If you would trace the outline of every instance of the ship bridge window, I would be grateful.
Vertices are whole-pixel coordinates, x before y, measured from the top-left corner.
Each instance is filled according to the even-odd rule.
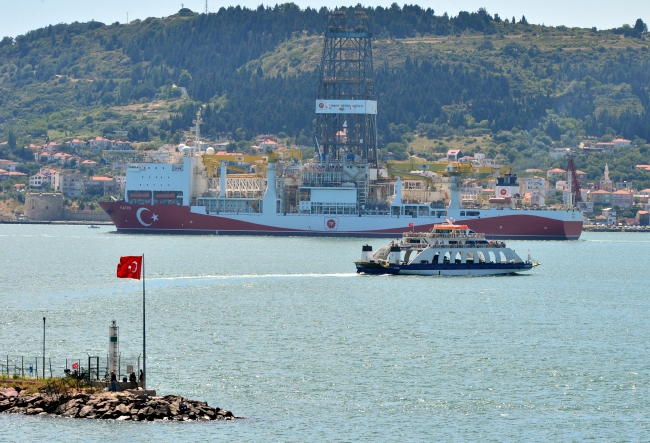
[[[404,215],[408,217],[409,216],[415,218],[417,218],[417,206],[405,206],[404,209]]]
[[[418,216],[423,217],[428,217],[429,215],[429,209],[428,207],[423,205],[418,207]]]
[[[480,212],[478,211],[467,211],[466,213],[468,217],[476,217],[480,216]]]
[[[436,217],[445,217],[447,216],[447,212],[445,211],[437,211],[436,213]]]
[[[461,217],[464,217],[466,213],[464,212],[466,211],[461,211],[460,214]]]
[[[401,207],[399,206],[392,206],[391,209],[391,215],[398,216],[399,216],[401,211]]]

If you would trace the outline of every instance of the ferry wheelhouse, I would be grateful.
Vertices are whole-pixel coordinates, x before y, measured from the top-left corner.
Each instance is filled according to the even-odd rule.
[[[511,274],[529,270],[540,264],[532,260],[529,254],[525,261],[502,241],[488,241],[484,234],[476,233],[467,226],[449,222],[444,224],[434,225],[432,231],[423,233],[406,232],[400,241],[393,241],[373,253],[371,245],[363,245],[361,259],[355,261],[357,273],[376,274],[446,276],[481,276]]]

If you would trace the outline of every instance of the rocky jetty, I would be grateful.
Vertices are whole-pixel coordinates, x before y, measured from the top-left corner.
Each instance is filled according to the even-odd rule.
[[[164,396],[148,396],[126,393],[112,393],[90,394],[81,393],[52,396],[40,393],[23,395],[13,390],[8,390],[0,395],[0,412],[33,415],[48,415],[75,418],[98,419],[112,419],[122,421],[192,421],[231,420],[237,418],[230,411],[211,407],[205,402],[189,400],[183,397],[170,395]]]

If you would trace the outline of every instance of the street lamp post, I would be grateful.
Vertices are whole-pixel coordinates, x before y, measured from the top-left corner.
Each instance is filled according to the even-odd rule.
[[[43,379],[45,379],[45,335],[45,331],[46,317],[43,317],[43,361]]]

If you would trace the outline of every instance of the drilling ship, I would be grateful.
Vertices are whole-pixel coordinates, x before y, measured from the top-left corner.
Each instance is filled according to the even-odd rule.
[[[317,121],[314,158],[303,162],[300,149],[277,150],[258,155],[218,154],[211,148],[204,148],[199,139],[200,110],[197,114],[194,144],[173,150],[162,149],[147,153],[142,160],[127,165],[124,201],[104,202],[99,204],[109,216],[120,233],[377,237],[401,237],[406,230],[425,232],[451,218],[490,239],[542,239],[555,240],[578,239],[582,233],[583,215],[571,202],[562,210],[522,208],[512,204],[517,177],[496,174],[498,195],[486,206],[467,208],[461,202],[461,183],[469,171],[467,165],[451,163],[438,166],[437,185],[428,177],[410,173],[394,178],[378,160],[376,128],[377,103],[374,87],[371,34],[368,30],[368,17],[360,10],[349,17],[342,11],[334,11],[328,18],[321,64],[318,97],[315,103]],[[435,165],[424,161],[418,168],[425,170]]]

